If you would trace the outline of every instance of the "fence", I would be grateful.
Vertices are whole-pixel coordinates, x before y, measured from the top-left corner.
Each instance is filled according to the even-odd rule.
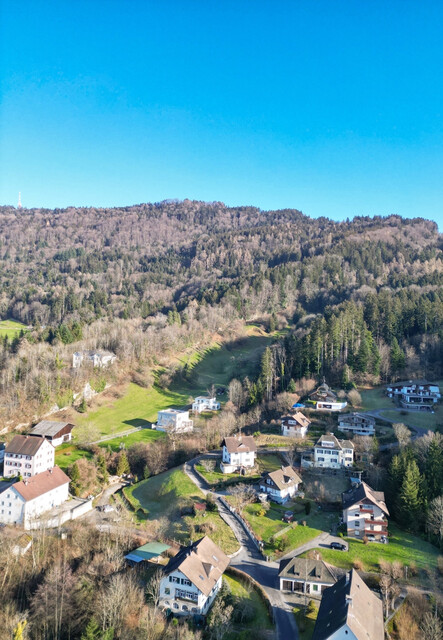
[[[263,556],[262,547],[262,541],[258,540],[249,524],[242,517],[223,497],[224,496],[219,496],[218,499],[221,503],[231,514],[238,522],[260,552]]]

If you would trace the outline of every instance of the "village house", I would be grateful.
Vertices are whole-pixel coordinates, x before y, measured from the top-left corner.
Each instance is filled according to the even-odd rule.
[[[304,438],[308,430],[311,421],[302,414],[301,412],[297,411],[296,413],[282,417],[281,422],[282,435],[291,437],[300,438]]]
[[[388,397],[398,399],[401,406],[409,410],[418,411],[434,411],[436,405],[441,398],[439,386],[430,383],[424,380],[417,381],[400,382],[387,386],[386,391]]]
[[[314,403],[316,410],[340,411],[347,406],[347,402],[341,399],[340,401],[323,379],[323,383],[309,396],[310,402]]]
[[[27,435],[16,435],[6,447],[5,451],[4,466],[4,470],[3,474],[6,478],[10,477],[21,476],[24,478],[28,478],[54,467],[55,450],[52,444],[47,439],[34,437]]]
[[[383,541],[387,540],[388,530],[388,524],[387,517],[389,514],[385,501],[384,492],[375,491],[363,481],[358,486],[342,494],[343,520],[347,528],[347,535],[361,539],[366,536],[379,541]]]
[[[29,433],[30,436],[41,437],[46,438],[55,448],[63,443],[71,441],[72,437],[72,430],[75,426],[71,423],[43,420],[36,425]]]
[[[268,473],[260,480],[260,491],[269,495],[269,498],[275,502],[283,504],[295,496],[302,481],[300,477],[295,471],[292,466],[282,466],[281,469]]]
[[[222,473],[231,473],[246,470],[254,467],[257,449],[253,436],[246,436],[237,435],[225,438],[222,443],[222,459],[220,466]]]
[[[215,397],[210,397],[200,396],[196,397],[192,405],[192,411],[195,413],[200,413],[206,411],[216,411],[220,410],[220,402],[217,401]]]
[[[366,585],[354,569],[353,569],[332,586],[324,590],[313,634],[311,640],[384,640],[385,636],[384,630],[383,609],[382,601]]]
[[[221,549],[206,536],[186,547],[181,549],[175,557],[171,559],[164,569],[164,576],[161,581],[159,598],[160,606],[180,615],[206,615],[222,584],[222,576],[229,563],[229,559]]]
[[[158,418],[155,429],[169,433],[181,433],[193,431],[193,422],[189,417],[189,411],[170,409],[158,411]]]
[[[339,440],[332,434],[323,434],[314,446],[314,467],[334,468],[351,467],[353,463],[354,446],[352,442],[347,440]]]
[[[368,436],[375,436],[375,418],[364,414],[355,412],[355,413],[344,414],[339,416],[338,423],[338,428],[343,432],[349,432],[357,435]]]
[[[338,578],[337,569],[326,563],[320,560],[306,558],[295,557],[287,559],[280,560],[279,575],[279,580],[280,590],[308,594],[315,597],[321,597],[322,592],[327,588],[335,584]]]
[[[5,483],[7,487],[3,488],[0,482],[0,523],[7,524],[23,525],[25,529],[30,528],[32,521],[48,511],[66,501],[69,496],[69,477],[58,467],[54,467],[24,480],[11,484]]]
[[[2,464],[4,460],[5,455],[5,451],[6,445],[4,442],[0,442],[0,464]]]
[[[104,368],[112,364],[116,361],[116,355],[110,351],[102,350],[83,350],[85,351],[74,352],[72,359],[72,364],[73,368],[79,368],[84,362],[90,364],[94,367]]]

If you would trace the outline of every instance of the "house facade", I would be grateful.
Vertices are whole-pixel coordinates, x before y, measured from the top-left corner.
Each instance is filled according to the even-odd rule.
[[[338,580],[335,584],[324,590],[313,634],[311,640],[385,640],[383,613],[383,607],[381,599],[367,587],[356,571],[354,569]]]
[[[280,560],[279,575],[278,573],[280,590],[308,594],[315,597],[321,597],[323,591],[337,582],[337,570],[333,567],[320,560],[306,558],[294,557],[287,559]]]
[[[55,447],[72,440],[72,430],[75,426],[71,423],[43,420],[36,425],[29,433],[30,436],[47,438],[46,439]]]
[[[222,473],[231,473],[245,469],[254,468],[257,448],[253,436],[233,436],[224,438],[222,445],[222,459],[220,466]]]
[[[206,615],[210,608],[222,584],[222,575],[229,563],[229,559],[219,547],[206,536],[186,547],[181,549],[177,555],[171,559],[164,569],[164,576],[161,581],[159,598],[160,606],[164,609],[168,609],[177,615]]]
[[[347,406],[347,402],[338,399],[336,394],[332,391],[324,380],[323,383],[309,396],[310,402],[314,404],[316,410],[336,411],[340,411]]]
[[[193,422],[189,417],[189,411],[185,411],[173,409],[167,409],[158,412],[158,419],[155,427],[156,429],[170,433],[181,433],[193,431]]]
[[[266,474],[260,481],[260,492],[268,494],[269,498],[275,502],[283,504],[295,496],[297,493],[302,480],[298,474],[295,471],[292,466],[282,466],[281,469]]]
[[[320,437],[314,447],[313,463],[315,467],[334,468],[338,469],[345,467],[350,467],[353,465],[354,453],[354,446],[352,442],[347,440],[339,440],[332,434],[325,434]]]
[[[304,416],[301,412],[298,411],[293,414],[288,415],[281,418],[281,423],[282,435],[292,437],[299,438],[303,438],[305,437],[311,422],[308,418]]]
[[[393,385],[389,385],[386,390],[388,397],[397,398],[401,406],[409,410],[418,411],[434,411],[436,405],[441,398],[440,390],[438,385],[431,384],[426,381],[410,381],[408,382],[400,382]]]
[[[20,476],[24,478],[28,478],[54,467],[54,462],[55,450],[53,446],[47,439],[35,437],[28,435],[16,435],[6,447],[4,461],[4,470],[3,474],[6,478]]]
[[[92,364],[93,367],[106,367],[112,364],[116,361],[116,355],[110,351],[102,350],[83,350],[85,351],[74,352],[72,359],[72,364],[73,368],[78,368],[84,363]]]
[[[374,536],[376,540],[383,541],[387,539],[388,531],[388,520],[389,512],[386,506],[384,492],[375,491],[368,485],[364,481],[356,487],[342,494],[343,516],[343,522],[346,524],[348,536],[362,539],[364,537],[369,535]]]
[[[375,418],[361,413],[341,414],[338,420],[338,426],[341,431],[364,436],[375,436]]]
[[[191,408],[194,413],[200,413],[204,411],[216,411],[220,410],[220,402],[217,401],[215,397],[207,397],[201,396],[195,398]]]
[[[48,511],[66,501],[69,496],[69,477],[57,466],[31,477],[10,485],[0,493],[0,522],[7,524],[23,525],[25,529],[30,528],[32,521]]]

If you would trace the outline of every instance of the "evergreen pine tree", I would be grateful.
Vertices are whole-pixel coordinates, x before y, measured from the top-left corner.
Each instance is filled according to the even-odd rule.
[[[125,451],[121,451],[117,467],[117,476],[121,476],[124,474],[128,473],[130,470],[129,464],[126,452]]]
[[[406,528],[413,530],[417,528],[419,521],[422,508],[422,504],[420,496],[421,480],[419,469],[414,459],[407,464],[397,504],[397,517],[400,523]]]
[[[391,344],[390,358],[391,364],[391,371],[392,375],[396,374],[400,371],[404,369],[405,365],[405,354],[401,349],[399,345],[396,337],[394,337]]]
[[[429,501],[430,501],[442,494],[443,482],[443,449],[435,437],[431,441],[426,458],[425,473],[427,484],[427,496]]]
[[[354,369],[359,372],[364,373],[367,371],[370,355],[370,353],[368,341],[365,330],[362,334],[358,351],[355,358]]]
[[[69,470],[70,482],[70,488],[72,493],[76,496],[80,495],[81,490],[80,481],[80,473],[78,467],[77,462],[74,462]]]

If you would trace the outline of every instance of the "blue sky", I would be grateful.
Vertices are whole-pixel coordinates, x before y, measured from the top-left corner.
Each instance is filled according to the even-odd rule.
[[[0,163],[0,204],[16,204],[19,190],[25,207],[112,206],[179,198],[220,200],[229,205],[255,205],[264,209],[294,207],[309,215],[341,219],[358,215],[424,216],[443,224],[443,48],[442,43],[443,3],[436,1],[320,0],[142,0],[3,0],[0,4]]]

